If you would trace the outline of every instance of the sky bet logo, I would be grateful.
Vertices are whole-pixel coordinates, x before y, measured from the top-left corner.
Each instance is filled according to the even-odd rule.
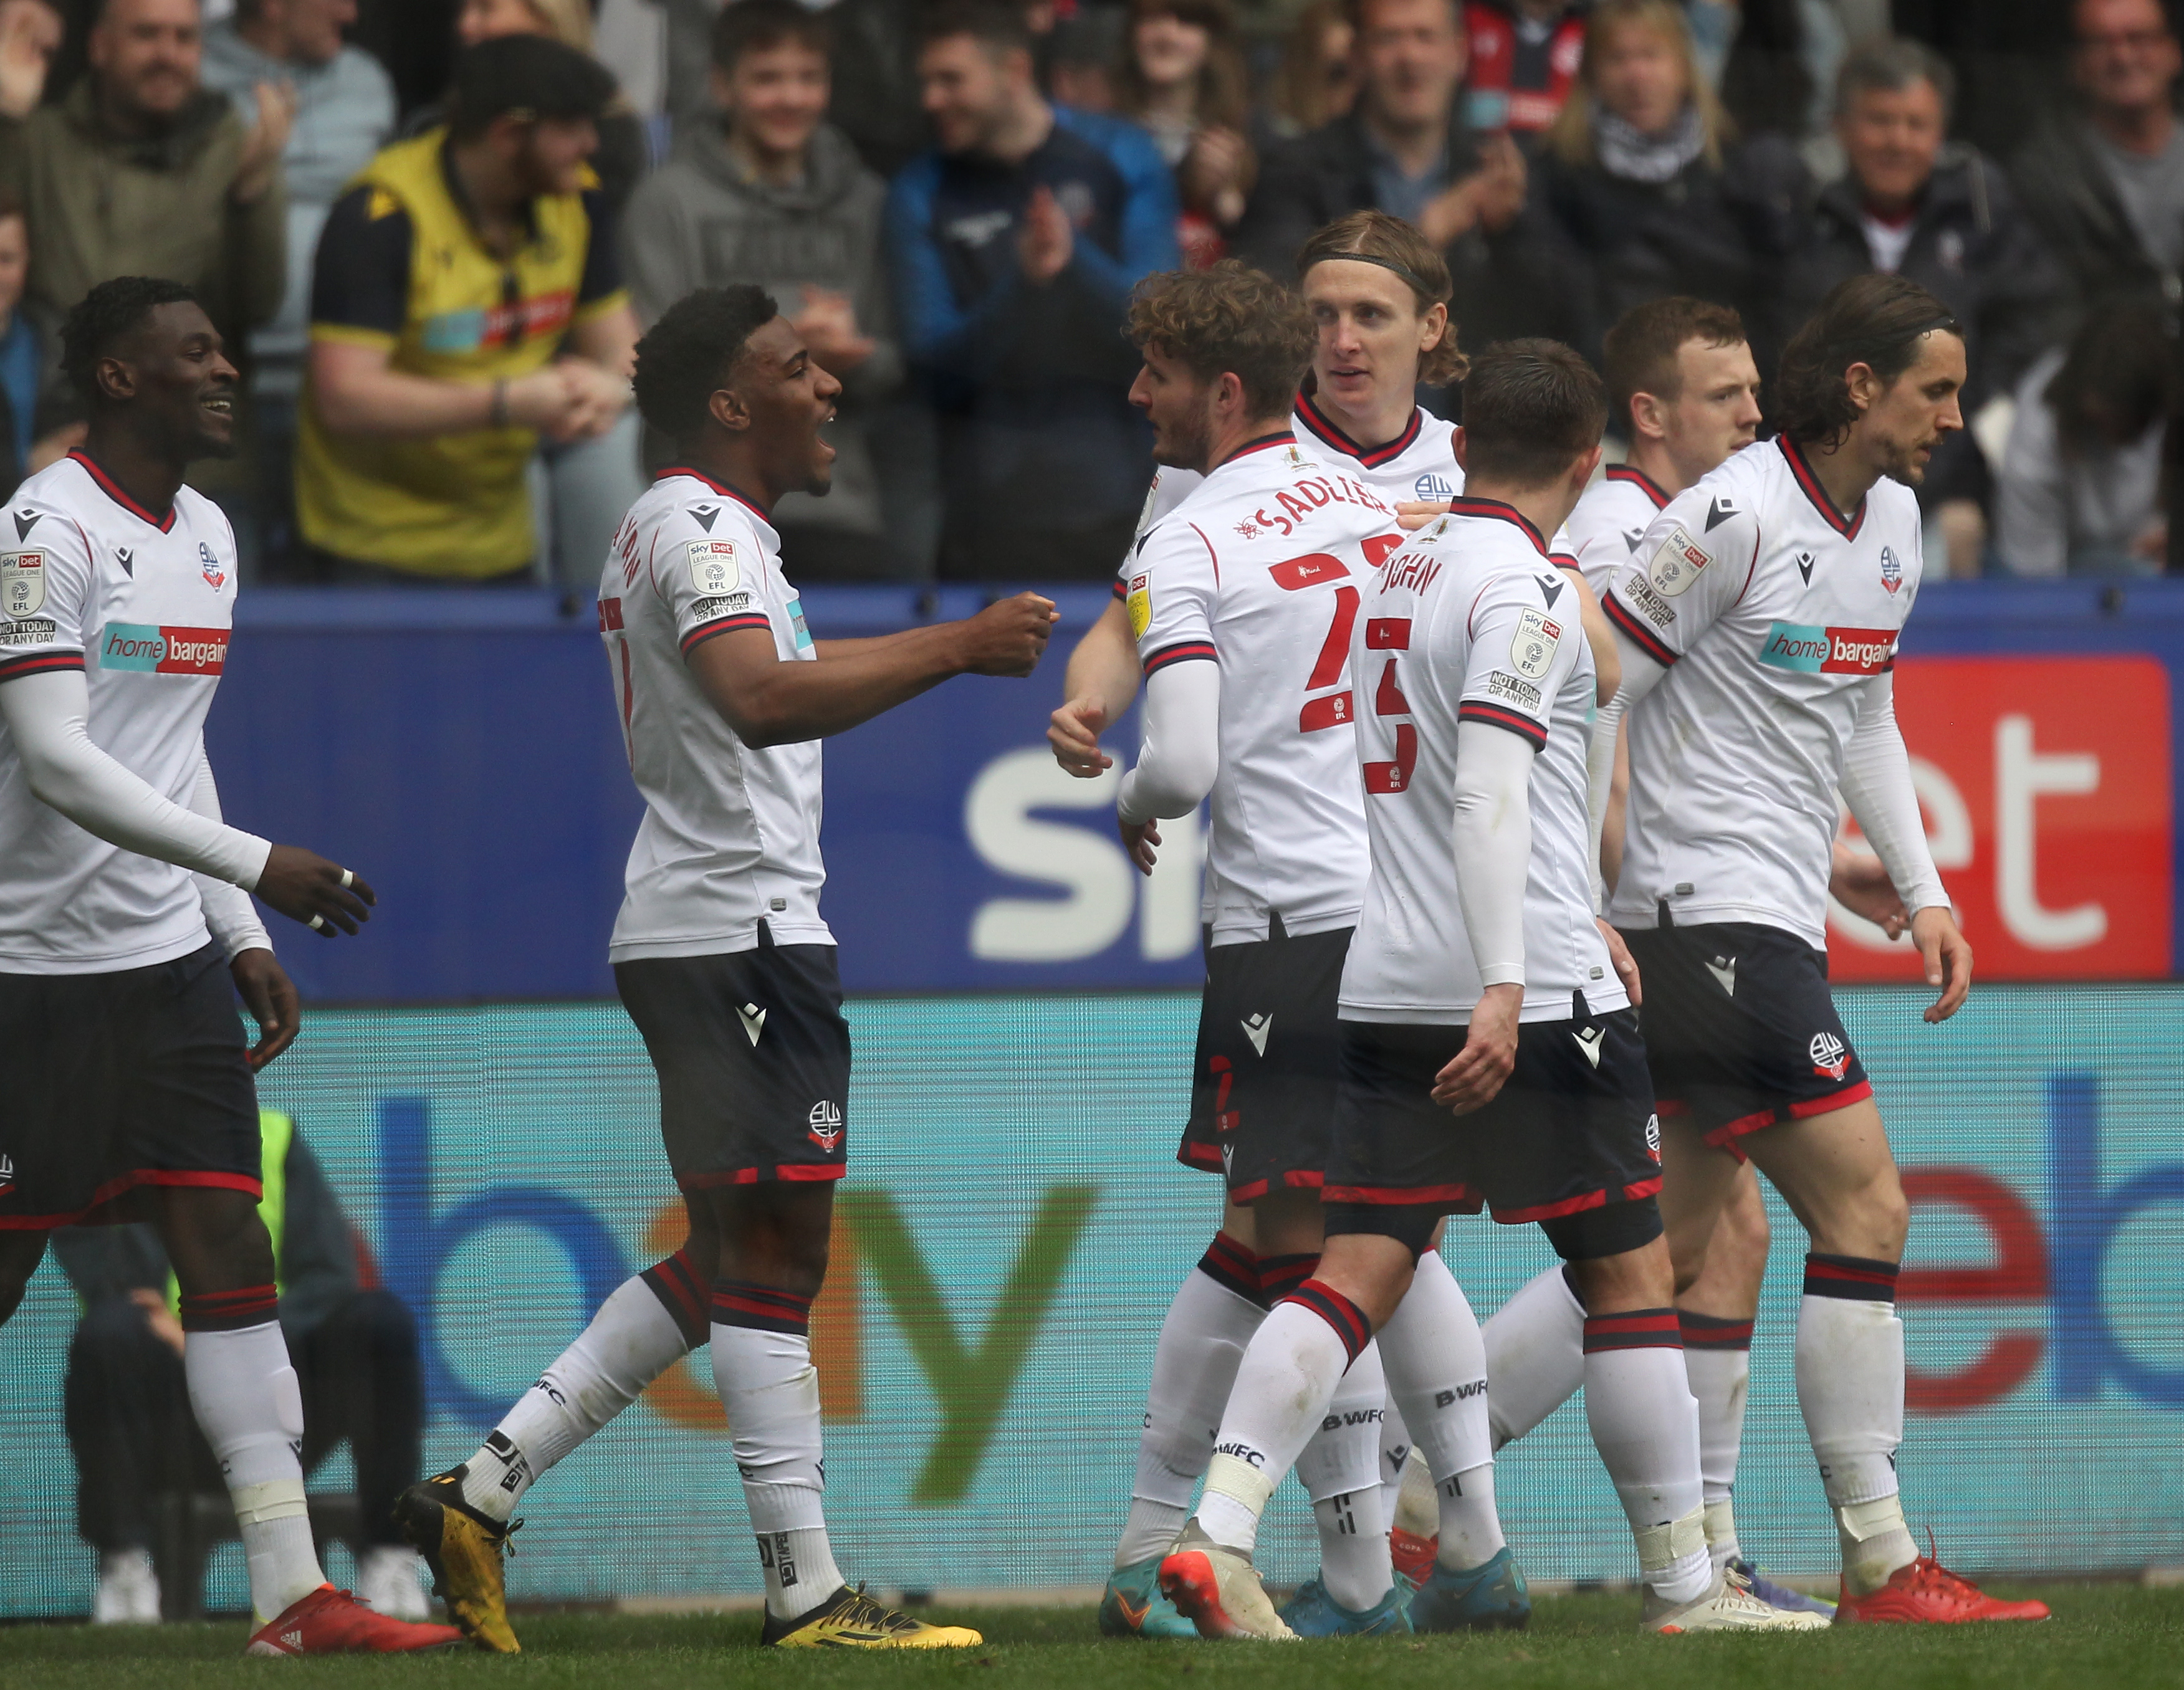
[[[1897,636],[1893,631],[1851,628],[1828,628],[1774,621],[1761,652],[1761,662],[1770,667],[1797,672],[1875,675],[1888,668]]]
[[[222,675],[230,633],[228,630],[165,627],[118,623],[106,625],[98,649],[101,669],[206,676]]]

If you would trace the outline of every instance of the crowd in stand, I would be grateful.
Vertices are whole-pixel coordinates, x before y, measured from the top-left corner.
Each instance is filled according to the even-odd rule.
[[[2184,253],[2183,55],[2159,0],[0,0],[0,470],[13,485],[81,437],[54,362],[59,314],[105,276],[157,274],[196,288],[244,363],[249,398],[244,450],[195,477],[235,520],[247,575],[270,582],[588,582],[655,454],[628,404],[627,368],[643,327],[694,286],[760,283],[842,386],[834,490],[781,504],[785,562],[801,580],[1102,579],[1126,549],[1151,470],[1148,432],[1125,397],[1137,362],[1120,331],[1132,288],[1148,273],[1237,256],[1286,281],[1311,231],[1366,207],[1407,218],[1447,256],[1462,343],[1544,333],[1598,358],[1606,331],[1635,303],[1674,292],[1736,307],[1762,366],[1836,281],[1869,269],[1906,274],[1947,300],[1970,331],[1966,432],[1937,458],[1924,492],[1933,564],[1957,575],[2162,573]]]

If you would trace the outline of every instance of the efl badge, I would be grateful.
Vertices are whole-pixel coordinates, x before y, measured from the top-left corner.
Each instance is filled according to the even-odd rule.
[[[1129,624],[1134,640],[1142,640],[1149,628],[1151,614],[1150,599],[1149,575],[1141,574],[1132,578],[1127,597],[1127,605]]]
[[[207,543],[201,541],[198,549],[202,572],[209,586],[218,590],[225,585],[226,577]]]
[[[1890,548],[1883,547],[1880,555],[1880,578],[1884,588],[1892,595],[1899,590],[1903,578],[1903,569],[1899,559]]]
[[[1699,547],[1680,525],[1673,528],[1655,553],[1648,569],[1648,578],[1655,591],[1667,598],[1677,597],[1688,590],[1711,560],[1710,554]]]
[[[740,581],[739,559],[734,542],[725,540],[694,540],[687,543],[687,555],[694,588],[701,598],[721,597],[734,591]]]
[[[0,614],[12,620],[28,617],[41,609],[46,600],[45,560],[42,551],[22,551],[0,555]]]
[[[1537,681],[1546,674],[1555,657],[1563,631],[1558,623],[1538,610],[1526,609],[1520,614],[1518,626],[1512,643],[1511,659],[1513,667],[1528,680]]]

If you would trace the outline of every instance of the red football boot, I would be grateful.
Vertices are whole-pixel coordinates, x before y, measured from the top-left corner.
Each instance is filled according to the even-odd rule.
[[[1995,1621],[2042,1621],[2051,1616],[2047,1604],[2038,1601],[2005,1601],[1986,1596],[1970,1582],[1942,1568],[1930,1555],[1897,1570],[1885,1586],[1862,1597],[1852,1597],[1845,1587],[1836,1610],[1835,1623],[1964,1623]]]
[[[298,1601],[252,1636],[244,1653],[256,1656],[319,1655],[357,1653],[403,1653],[449,1647],[460,1643],[464,1634],[454,1626],[405,1622],[382,1614],[358,1602],[352,1594],[326,1583]]]
[[[1390,1546],[1393,1570],[1415,1589],[1424,1584],[1432,1575],[1437,1560],[1438,1536],[1423,1537],[1398,1526],[1390,1531]]]

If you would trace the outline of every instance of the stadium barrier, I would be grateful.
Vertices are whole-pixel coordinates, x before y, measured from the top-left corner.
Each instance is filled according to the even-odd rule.
[[[611,995],[604,952],[638,812],[589,603],[540,595],[358,592],[247,594],[209,740],[227,812],[243,826],[337,853],[372,881],[385,901],[365,942],[285,948],[287,963],[313,1001],[391,1003]],[[2184,901],[2176,898],[2179,668],[2184,668],[2184,581],[2110,586],[1937,582],[1923,592],[1898,670],[1899,708],[1934,842],[1986,980],[2175,978]],[[1064,620],[1056,648],[1031,681],[960,678],[827,745],[825,910],[845,940],[842,968],[852,992],[1194,987],[1198,981],[1195,828],[1168,826],[1161,870],[1147,881],[1133,873],[1115,839],[1111,813],[1120,768],[1097,781],[1074,781],[1056,769],[1043,742],[1047,714],[1060,701],[1065,648],[1109,601],[1102,590],[1059,591]],[[907,592],[834,587],[805,594],[809,623],[822,638],[884,633],[916,619]],[[1913,981],[1916,959],[1841,916],[1836,923],[1832,966],[1840,980]],[[931,614],[970,614],[985,595],[956,587],[936,595]]]
[[[814,1321],[828,1420],[829,1511],[850,1575],[903,1588],[1085,1585],[1100,1580],[1128,1497],[1142,1394],[1161,1314],[1215,1224],[1213,1182],[1173,1162],[1195,1006],[1186,993],[861,998],[851,1009],[858,1056],[834,1272]],[[1988,987],[1946,1027],[1925,1026],[1916,990],[1851,987],[1845,1017],[1872,1071],[1918,1207],[1902,1295],[1914,1380],[1903,1470],[1914,1521],[1966,1570],[2092,1570],[2184,1561],[2184,1156],[2175,1135],[2184,1094],[2173,1051],[2184,987]],[[460,1460],[617,1281],[679,1241],[679,1213],[657,1151],[655,1089],[639,1042],[616,1005],[575,1003],[321,1011],[265,1081],[265,1098],[294,1114],[360,1229],[382,1276],[420,1312],[431,1403],[426,1461]],[[538,1487],[511,1580],[520,1599],[584,1599],[755,1592],[757,1573],[722,1417],[701,1353]],[[0,1520],[0,1615],[85,1612],[93,1557],[73,1536],[73,1470],[59,1426],[60,1376],[75,1304],[50,1263],[0,1341],[0,1431],[12,1453]],[[1795,1404],[1791,1363],[1802,1238],[1778,1207],[1737,1502],[1748,1548],[1777,1569],[1823,1573],[1833,1565],[1834,1534]],[[1503,1455],[1498,1486],[1511,1540],[1535,1577],[1618,1579],[1635,1573],[1627,1529],[1574,1404]],[[1483,1315],[1552,1259],[1534,1229],[1457,1222],[1449,1256]],[[1309,1514],[1288,1485],[1265,1537],[1276,1578],[1300,1579],[1312,1565]],[[229,1544],[214,1561],[214,1602],[242,1603],[240,1552]],[[314,1487],[347,1488],[346,1456],[336,1456]]]

